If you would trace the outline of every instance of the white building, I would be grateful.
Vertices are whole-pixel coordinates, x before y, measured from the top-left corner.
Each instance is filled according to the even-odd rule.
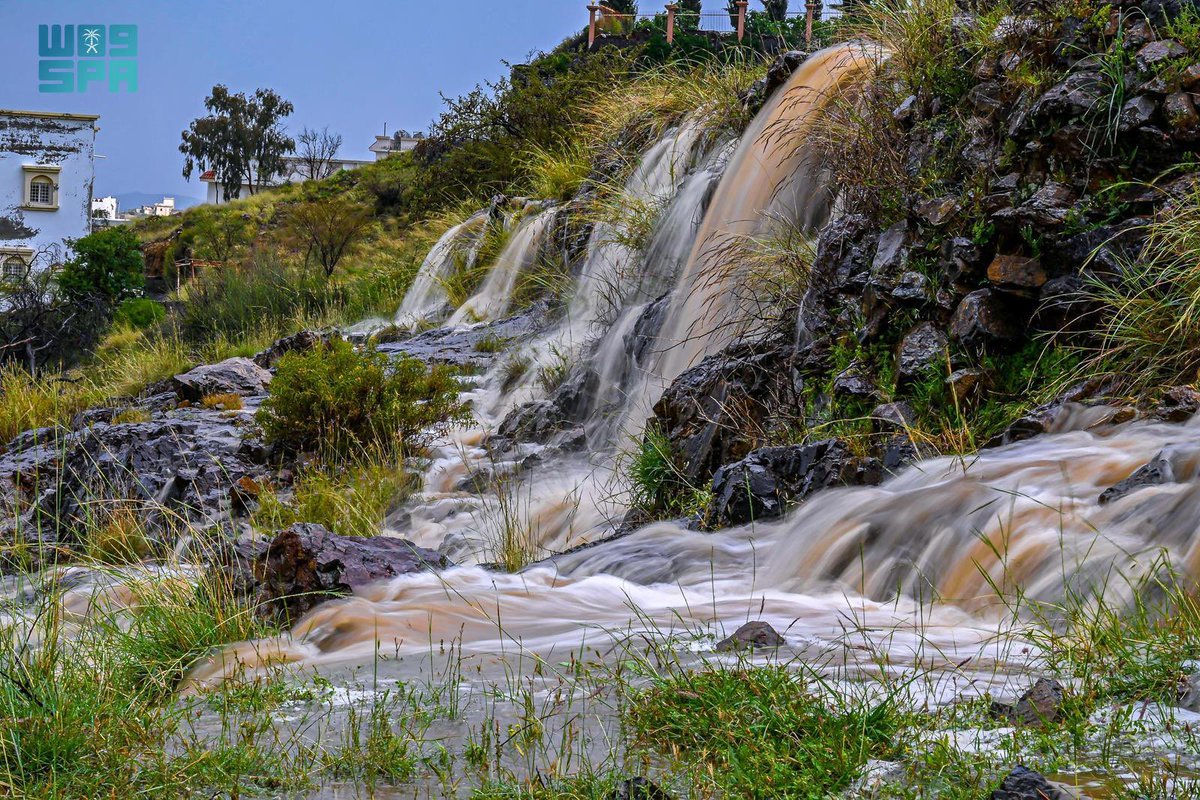
[[[107,196],[102,198],[93,198],[91,205],[91,215],[93,219],[98,219],[113,220],[119,218],[119,206],[118,199],[113,196]]]
[[[392,136],[377,135],[374,142],[368,149],[375,154],[375,160],[379,161],[395,153],[407,152],[415,148],[424,137],[419,133],[410,135],[405,132],[400,132]]]
[[[37,112],[0,109],[0,272],[10,279],[25,274],[31,266],[42,268],[63,262],[67,254],[65,239],[83,237],[91,232],[91,206],[94,177],[94,147],[98,116],[47,112]]]
[[[126,217],[161,217],[170,216],[177,213],[174,197],[164,197],[162,202],[141,206],[128,213]]]
[[[226,197],[219,180],[213,170],[207,170],[200,176],[200,180],[207,184],[205,203],[210,204],[220,204],[233,199],[243,199],[252,195],[251,187],[247,184],[242,185],[236,198]],[[267,186],[278,186],[291,183],[301,183],[308,179],[305,171],[306,167],[299,157],[284,157],[285,166],[284,173],[276,176],[266,182]],[[330,161],[331,173],[341,170],[354,169],[369,163],[369,161],[335,158]]]

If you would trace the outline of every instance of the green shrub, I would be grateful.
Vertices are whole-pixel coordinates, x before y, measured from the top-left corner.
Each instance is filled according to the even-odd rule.
[[[292,268],[270,254],[263,254],[244,268],[229,267],[206,271],[188,286],[179,317],[180,331],[187,340],[205,343],[221,337],[237,341],[263,329],[279,327],[283,323],[305,318],[318,318],[345,304],[348,293],[344,288],[308,271]]]
[[[405,358],[392,361],[376,351],[360,352],[347,342],[339,340],[305,353],[290,353],[281,360],[269,394],[256,416],[267,440],[291,451],[317,451],[335,454],[355,453],[392,445],[419,445],[431,430],[466,418],[466,407],[458,401],[459,384],[446,367],[427,368],[421,360]]]
[[[57,277],[58,286],[67,299],[76,302],[98,299],[112,306],[137,294],[145,284],[143,261],[137,236],[127,228],[108,228],[70,242],[76,255],[64,265]]]
[[[114,323],[124,323],[134,328],[145,329],[162,320],[166,313],[163,305],[149,298],[133,298],[123,301],[114,314]]]

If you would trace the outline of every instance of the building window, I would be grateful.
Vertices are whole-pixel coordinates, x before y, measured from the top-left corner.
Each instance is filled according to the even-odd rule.
[[[56,165],[25,165],[25,199],[24,208],[43,211],[58,209],[58,179],[61,169]]]
[[[53,201],[54,189],[52,181],[48,178],[44,176],[39,176],[31,179],[29,196],[31,205],[53,206]]]
[[[19,256],[11,255],[3,258],[3,279],[8,282],[13,283],[21,281],[26,276],[27,270],[27,266],[24,260]]]

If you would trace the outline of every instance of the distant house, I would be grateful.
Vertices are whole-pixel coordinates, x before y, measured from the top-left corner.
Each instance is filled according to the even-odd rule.
[[[200,175],[200,180],[207,184],[206,197],[205,202],[209,204],[219,204],[227,202],[231,199],[242,199],[252,195],[251,186],[247,184],[242,185],[236,198],[226,197],[219,180],[213,170],[209,170]],[[266,182],[266,186],[278,186],[291,183],[301,183],[308,179],[305,170],[305,165],[301,159],[293,156],[284,158],[285,169],[283,174],[275,176]],[[335,158],[329,163],[333,171],[353,169],[372,162],[361,160]]]
[[[43,268],[62,262],[67,256],[65,239],[85,237],[91,230],[94,148],[98,116],[0,109],[0,273],[9,280],[22,276],[33,266]]]
[[[376,135],[376,140],[368,149],[375,154],[375,160],[379,161],[395,153],[405,152],[414,149],[424,137],[421,133],[410,134],[404,131],[400,131],[391,136],[385,135]]]
[[[91,215],[93,219],[114,220],[119,217],[119,204],[118,199],[114,196],[108,196],[101,198],[94,198],[91,202]]]
[[[126,214],[126,217],[158,217],[169,216],[179,213],[176,208],[174,197],[164,197],[160,202],[141,206]]]

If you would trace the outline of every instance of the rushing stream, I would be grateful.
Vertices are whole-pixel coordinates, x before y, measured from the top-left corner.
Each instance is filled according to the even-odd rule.
[[[517,339],[467,390],[478,423],[435,444],[421,494],[389,522],[390,532],[444,552],[462,567],[398,579],[314,609],[285,637],[235,646],[194,673],[195,681],[214,680],[233,665],[366,663],[380,651],[417,654],[450,640],[475,655],[530,651],[545,656],[621,640],[634,632],[655,636],[726,631],[751,618],[769,620],[799,650],[835,640],[901,662],[949,663],[967,656],[988,665],[1007,659],[996,633],[1014,610],[997,600],[995,586],[1015,602],[1061,600],[1066,593],[1110,583],[1113,594],[1158,566],[1164,555],[1177,567],[1200,572],[1200,542],[1193,525],[1200,497],[1200,425],[1107,424],[1104,410],[1068,407],[1047,436],[966,457],[918,461],[879,487],[827,490],[779,520],[705,534],[665,521],[607,540],[629,507],[620,463],[665,387],[685,369],[749,331],[738,306],[738,272],[722,263],[722,241],[761,233],[781,219],[813,232],[831,213],[830,193],[804,141],[806,127],[832,95],[868,74],[874,61],[859,45],[845,45],[818,53],[764,106],[737,143],[705,135],[702,116],[691,116],[646,150],[624,189],[631,203],[659,203],[664,209],[649,241],[639,252],[620,236],[622,222],[596,224],[565,313],[542,331]],[[472,257],[484,211],[452,230],[434,247],[398,316],[406,321],[442,316],[449,328],[472,328],[506,314],[517,275],[532,262],[558,208],[550,205],[526,208],[476,296],[451,311],[435,286],[452,258]],[[564,448],[559,437],[514,443],[499,463],[488,441],[511,413],[547,397],[538,375],[558,362],[595,375],[577,417],[584,444]],[[1176,480],[1102,506],[1099,494],[1162,452],[1171,460]],[[542,561],[512,575],[485,567],[515,542]],[[481,492],[468,478],[490,475],[490,489]],[[527,364],[523,377],[511,378],[513,358]]]

